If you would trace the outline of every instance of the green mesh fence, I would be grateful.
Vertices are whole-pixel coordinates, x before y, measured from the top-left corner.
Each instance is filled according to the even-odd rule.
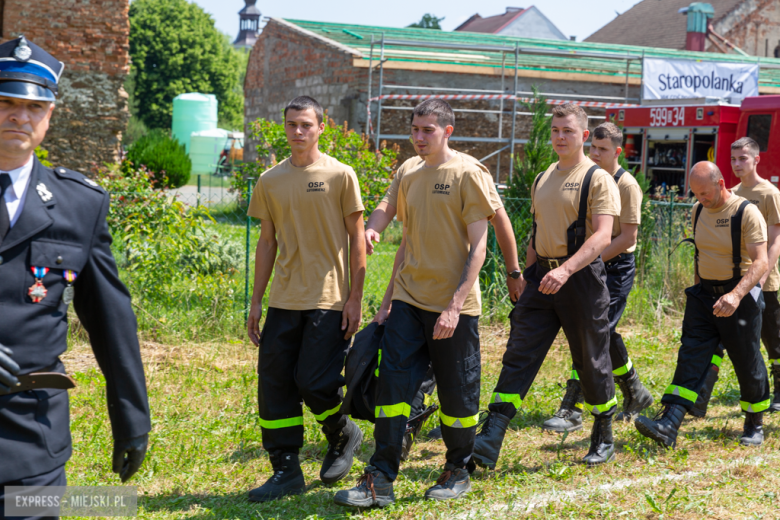
[[[227,332],[242,333],[254,278],[254,252],[260,233],[259,221],[246,217],[246,206],[255,180],[249,180],[242,190],[231,189],[225,179],[203,176],[198,185],[188,186],[170,192],[170,196],[187,208],[196,208],[207,213],[206,226],[209,235],[207,257],[220,267],[214,272],[190,276],[167,287],[139,290],[138,275],[123,268],[122,262],[128,255],[121,240],[115,241],[114,247],[123,277],[133,293],[138,317],[142,329],[192,336],[217,335]],[[635,291],[641,292],[645,308],[637,311],[656,318],[660,313],[682,309],[683,289],[691,283],[693,248],[686,245],[674,250],[679,241],[689,236],[691,205],[667,201],[645,201],[636,254],[638,267]],[[383,234],[372,255],[368,255],[363,304],[365,320],[372,319],[379,307],[391,276],[394,259],[402,235],[400,222],[393,222]],[[503,256],[490,225],[486,260],[480,274],[480,283],[483,294],[483,315],[489,319],[505,317],[511,308],[506,286],[506,271]],[[520,265],[525,266],[525,254],[532,227],[529,199],[504,199],[504,205],[513,227],[517,241]],[[117,197],[133,194],[112,194]]]

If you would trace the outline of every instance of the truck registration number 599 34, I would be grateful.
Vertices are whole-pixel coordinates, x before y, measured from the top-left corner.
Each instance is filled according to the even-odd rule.
[[[663,107],[650,109],[650,126],[658,127],[665,126],[684,126],[684,107]]]

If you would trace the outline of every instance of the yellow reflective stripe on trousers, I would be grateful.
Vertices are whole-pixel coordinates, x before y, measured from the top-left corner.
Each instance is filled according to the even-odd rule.
[[[379,377],[379,367],[381,363],[382,353],[382,349],[378,349],[378,356],[377,367],[375,371],[375,376],[378,377]]]
[[[290,418],[274,420],[265,420],[261,418],[259,419],[260,423],[263,428],[272,429],[278,429],[303,425],[303,416]]]
[[[604,404],[591,405],[586,402],[584,404],[585,408],[589,410],[593,414],[598,414],[603,413],[607,411],[614,406],[617,406],[617,400],[616,396],[612,396],[614,397]]]
[[[398,404],[378,406],[375,407],[375,418],[389,418],[401,416],[409,417],[411,412],[411,405],[404,403],[398,403]]]
[[[445,414],[440,409],[439,414],[441,422],[445,425],[452,428],[468,428],[476,426],[479,420],[479,413],[473,416],[465,417],[452,417]]]
[[[577,371],[573,369],[572,368],[570,380],[571,379],[578,380],[579,382],[579,377]]]
[[[623,366],[613,370],[613,375],[616,376],[621,376],[626,374],[631,370],[633,366],[631,361],[630,358],[629,358],[627,363]]]
[[[698,394],[688,389],[675,385],[669,385],[664,393],[667,394],[681,397],[694,403],[697,401]]]
[[[769,359],[769,364],[772,365],[780,365],[780,359]]]
[[[713,355],[712,358],[711,363],[718,367],[720,367],[722,362],[722,357],[715,355]]]
[[[314,417],[317,421],[323,421],[323,420],[339,411],[341,404],[338,405],[332,409],[327,411],[320,414],[319,415],[315,414]]]
[[[522,404],[522,399],[519,394],[509,394],[499,393],[495,392],[497,393],[493,393],[490,404],[499,403],[510,403],[514,405],[516,409],[520,408]]]
[[[744,401],[740,401],[741,409],[746,412],[755,413],[762,412],[768,409],[771,404],[771,398],[766,400],[758,403],[749,403]]]

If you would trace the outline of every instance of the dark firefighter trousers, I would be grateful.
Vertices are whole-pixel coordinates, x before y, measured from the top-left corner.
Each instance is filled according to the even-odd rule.
[[[439,415],[442,427],[442,437],[447,448],[446,461],[458,467],[465,467],[472,454],[479,413],[479,403],[481,364],[478,325],[478,316],[461,315],[452,338],[433,341],[434,326],[441,313],[427,311],[395,299],[382,340],[382,357],[380,366],[376,400],[376,417],[374,433],[376,448],[370,463],[393,481],[397,476],[401,459],[403,437],[413,401],[431,366],[436,381],[440,406]]]
[[[630,372],[633,365],[628,355],[627,349],[622,337],[615,329],[625,310],[628,297],[632,289],[636,272],[634,253],[624,253],[605,263],[607,278],[607,287],[610,299],[608,315],[610,340],[609,353],[613,369],[612,372],[614,376],[622,376]],[[572,366],[572,379],[579,379],[579,375]]]
[[[775,365],[780,365],[780,304],[777,291],[763,291],[763,295],[765,306],[762,316],[761,335],[761,339],[768,355],[769,363]],[[725,354],[725,352],[721,344],[712,358],[712,363],[719,367]]]
[[[342,311],[316,309],[303,311],[269,308],[261,335],[258,365],[258,398],[263,447],[267,451],[297,452],[303,445],[303,402],[311,410],[326,435],[336,433],[347,424],[347,417],[339,413],[345,381],[342,373],[346,354],[350,341],[344,339],[345,332],[341,330]]]
[[[574,368],[579,375],[587,409],[595,416],[611,416],[617,405],[609,349],[609,293],[607,289],[605,268],[601,258],[596,260],[571,276],[556,294],[546,295],[539,291],[540,282],[549,269],[536,263],[525,269],[524,276],[527,284],[510,315],[511,329],[500,377],[490,401],[489,409],[511,418],[515,415],[532,384],[558,332],[562,327],[568,340]]]
[[[728,317],[715,317],[712,308],[720,297],[734,288],[737,282],[733,281],[717,293],[707,288],[712,286],[705,281],[686,289],[686,305],[682,328],[682,335],[677,364],[672,384],[667,388],[662,399],[662,403],[680,405],[690,410],[697,398],[697,392],[701,387],[713,357],[721,345],[728,350],[740,387],[741,395],[740,404],[743,410],[749,412],[760,412],[766,410],[770,404],[767,371],[760,352],[760,338],[764,305],[762,291],[755,290],[743,297],[735,313]]]

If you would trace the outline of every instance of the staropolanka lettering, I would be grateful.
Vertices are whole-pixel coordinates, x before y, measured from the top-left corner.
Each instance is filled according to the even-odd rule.
[[[727,77],[717,77],[713,70],[709,76],[693,75],[680,75],[660,74],[658,78],[661,85],[660,90],[665,91],[674,89],[687,88],[699,89],[700,88],[710,88],[718,90],[722,90],[741,94],[743,90],[744,82],[740,81],[734,81],[734,77],[732,73]]]

